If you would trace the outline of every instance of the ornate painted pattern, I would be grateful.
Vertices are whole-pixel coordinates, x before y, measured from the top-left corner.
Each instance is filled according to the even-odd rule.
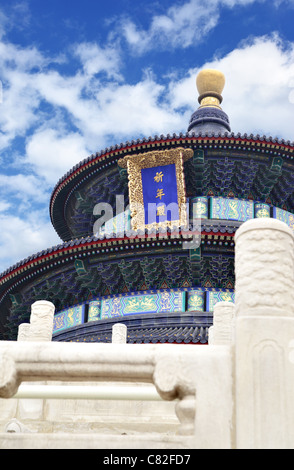
[[[56,315],[54,317],[53,329],[53,333],[82,324],[85,320],[85,305],[79,305],[62,311]]]
[[[255,218],[259,218],[270,217],[270,207],[268,204],[260,203],[255,203],[254,208],[254,214]]]
[[[273,210],[273,217],[287,224],[293,231],[294,229],[294,214],[291,213],[287,211],[283,210],[279,208],[274,207]]]
[[[88,322],[95,321],[99,320],[101,316],[101,300],[97,299],[97,300],[89,302],[88,313]]]
[[[187,294],[187,311],[204,311],[205,309],[205,297],[206,293],[202,290],[200,289],[196,289],[198,290],[189,290]]]
[[[234,199],[226,198],[216,198],[212,197],[210,200],[210,217],[213,219],[219,219],[230,220],[245,221],[254,218],[254,202],[250,201]]]
[[[208,214],[208,198],[206,197],[195,197],[190,199],[190,209],[191,211],[190,218],[192,214],[193,219],[196,218],[200,218],[207,219],[209,215]]]
[[[57,333],[72,327],[85,323],[119,317],[124,317],[139,314],[174,313],[195,312],[212,312],[216,303],[222,301],[235,302],[235,295],[233,289],[202,288],[191,287],[182,289],[168,290],[143,291],[145,293],[133,292],[133,295],[127,294],[123,294],[116,296],[98,297],[75,307],[61,311],[54,318],[54,329],[53,333]],[[88,308],[88,316],[86,313]]]
[[[102,300],[101,315],[101,319],[110,318],[118,316],[137,314],[167,312],[179,312],[185,310],[185,292],[178,291],[174,292],[170,291],[163,291],[158,293],[127,296],[123,296]]]
[[[235,300],[235,295],[234,291],[230,290],[226,290],[228,291],[211,291],[207,292],[206,306],[206,310],[209,311],[213,311],[214,305],[218,302],[225,301],[230,302],[234,302]]]

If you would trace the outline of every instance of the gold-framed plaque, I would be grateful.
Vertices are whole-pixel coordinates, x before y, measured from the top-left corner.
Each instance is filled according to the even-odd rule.
[[[131,215],[131,225],[133,230],[144,230],[172,227],[176,227],[187,226],[188,222],[186,202],[186,195],[183,163],[193,156],[193,150],[179,147],[174,149],[166,150],[152,151],[140,154],[126,156],[117,162],[120,166],[127,169],[128,174],[129,200]]]

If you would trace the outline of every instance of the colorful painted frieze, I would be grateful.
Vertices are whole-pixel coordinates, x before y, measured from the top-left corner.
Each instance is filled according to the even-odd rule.
[[[293,231],[294,229],[294,214],[291,213],[287,211],[283,210],[279,208],[274,207],[273,210],[273,217],[287,224]]]
[[[99,320],[101,316],[101,300],[99,299],[97,300],[96,300],[89,302],[88,311],[88,322],[95,321]]]
[[[226,198],[218,197],[220,198],[212,197],[210,199],[210,217],[213,219],[234,220],[239,221],[245,221],[254,218],[254,202],[250,201],[234,199]]]
[[[101,319],[129,315],[149,313],[172,312],[179,312],[185,310],[185,292],[177,291],[164,291],[160,292],[127,296],[122,296],[106,299],[102,299],[101,312]]]
[[[53,333],[82,324],[85,320],[85,305],[79,305],[64,310],[60,312],[54,316]]]
[[[254,217],[257,218],[265,218],[270,217],[270,207],[268,204],[262,203],[255,203],[254,206]]]
[[[215,304],[222,301],[233,302],[234,304],[235,296],[235,295],[233,291],[225,290],[221,290],[217,291],[209,291],[205,294],[207,295],[206,302],[206,311],[213,311],[214,307]]]
[[[194,289],[196,290],[189,290],[187,293],[187,311],[204,311],[205,307],[205,292],[199,289]]]

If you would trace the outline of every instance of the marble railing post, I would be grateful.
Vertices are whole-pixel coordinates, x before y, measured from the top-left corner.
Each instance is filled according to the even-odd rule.
[[[17,341],[27,341],[29,340],[30,330],[30,324],[28,323],[21,323],[18,328],[18,332]]]
[[[234,303],[225,301],[217,303],[214,307],[213,318],[213,325],[209,329],[209,345],[231,345],[234,341],[234,332],[235,308]]]
[[[119,344],[125,344],[127,341],[127,326],[121,323],[117,323],[113,325],[112,330],[112,343]]]
[[[53,324],[55,308],[54,304],[48,301],[44,300],[34,302],[31,307],[30,326],[28,338],[28,341],[51,341],[53,332]]]
[[[294,448],[294,363],[291,359],[289,348],[294,338],[294,232],[285,224],[277,220],[265,218],[247,221],[237,231],[235,237],[236,246],[235,263],[236,278],[235,307],[236,319],[235,328],[235,374],[236,444],[237,448]]]
[[[32,304],[31,307],[30,323],[24,323],[19,325],[17,342],[52,342],[53,324],[55,307],[54,304],[45,300],[40,300]],[[18,403],[18,414],[21,419],[36,418],[41,419],[43,415],[44,403],[44,399],[20,399]],[[47,382],[43,382],[44,386]]]

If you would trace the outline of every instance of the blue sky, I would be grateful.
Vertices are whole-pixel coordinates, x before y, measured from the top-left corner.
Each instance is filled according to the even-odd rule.
[[[56,183],[69,169],[89,155],[112,145],[145,136],[186,132],[190,116],[198,107],[195,79],[198,72],[207,67],[220,69],[227,76],[222,106],[229,116],[233,132],[260,134],[294,141],[294,0],[162,0],[158,1],[128,0],[57,0],[0,0],[0,78],[1,82],[0,125],[0,272],[29,255],[60,242],[51,224],[49,216],[49,198]]]

